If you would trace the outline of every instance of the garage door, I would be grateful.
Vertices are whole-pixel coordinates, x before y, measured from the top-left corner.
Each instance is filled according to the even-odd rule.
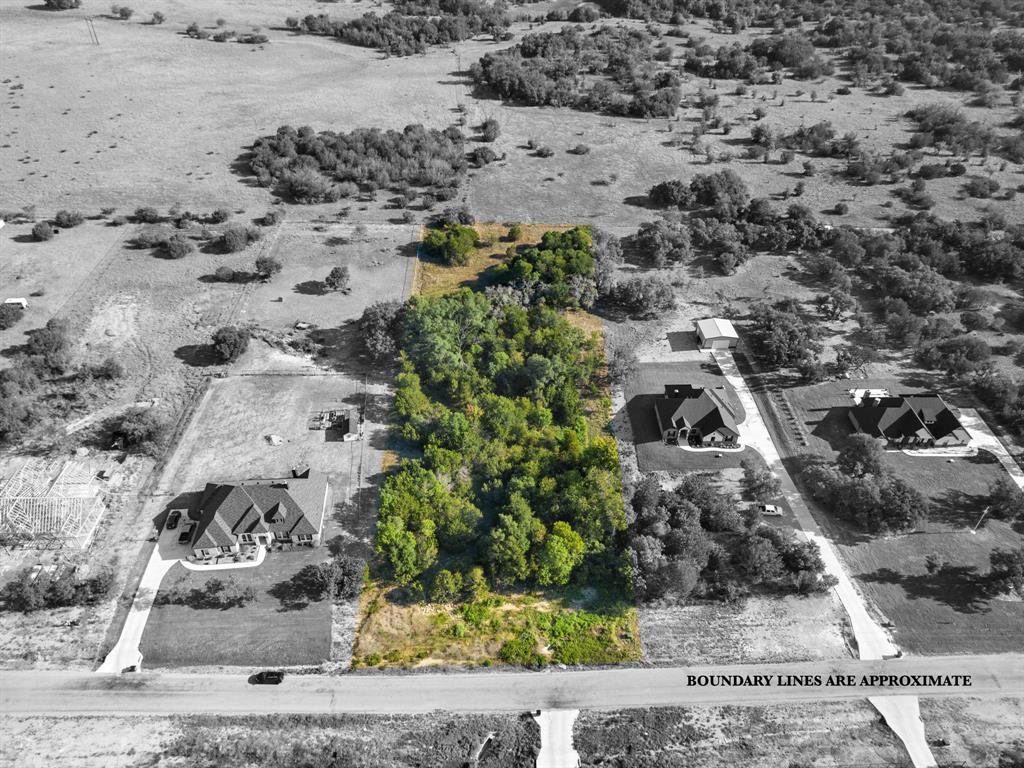
[[[731,340],[727,338],[722,338],[718,339],[714,339],[710,340],[712,349],[729,349],[731,342]]]

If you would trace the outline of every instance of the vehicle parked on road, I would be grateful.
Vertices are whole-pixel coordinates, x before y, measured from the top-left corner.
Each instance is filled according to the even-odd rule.
[[[277,670],[263,670],[254,675],[250,680],[253,684],[260,685],[275,685],[279,684],[283,681],[285,672]]]

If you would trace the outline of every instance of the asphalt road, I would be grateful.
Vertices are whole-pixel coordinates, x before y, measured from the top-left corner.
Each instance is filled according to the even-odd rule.
[[[351,674],[331,677],[290,675],[278,686],[250,686],[245,675],[192,675],[168,673],[113,675],[79,672],[0,672],[0,713],[20,714],[331,713],[416,713],[437,710],[464,712],[551,709],[607,709],[697,705],[758,705],[899,695],[1024,697],[1024,653],[982,656],[913,657],[881,661],[843,660],[801,663],[570,671],[401,674]],[[860,685],[864,675],[971,675],[971,685]],[[715,686],[687,680],[690,675],[761,676],[756,685]],[[829,675],[854,676],[854,685],[827,685]],[[795,683],[789,676],[801,677],[805,684],[779,685],[779,676]],[[817,675],[821,685],[805,679]]]

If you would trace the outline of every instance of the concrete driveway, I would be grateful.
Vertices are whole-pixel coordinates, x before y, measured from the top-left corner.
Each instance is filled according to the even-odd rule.
[[[976,409],[970,408],[960,408],[960,420],[961,424],[971,436],[970,447],[978,449],[984,449],[994,454],[1016,484],[1024,491],[1024,473],[1004,445],[979,415]]]
[[[712,354],[726,378],[735,390],[746,413],[746,418],[741,427],[741,440],[760,453],[769,467],[780,479],[784,495],[807,538],[818,544],[826,571],[837,579],[835,591],[848,615],[862,660],[875,660],[893,656],[899,652],[888,634],[870,615],[866,602],[855,586],[843,565],[837,550],[829,539],[824,536],[783,464],[753,395],[739,371],[730,352],[715,350]],[[928,768],[937,764],[926,741],[917,698],[913,696],[883,697],[868,698],[904,743],[916,768]]]

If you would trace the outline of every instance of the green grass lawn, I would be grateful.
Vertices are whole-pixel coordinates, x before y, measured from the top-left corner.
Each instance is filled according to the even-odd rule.
[[[256,601],[247,605],[224,608],[181,605],[154,605],[140,645],[146,667],[203,666],[207,665],[280,666],[317,664],[329,659],[331,644],[331,605],[329,600],[312,600],[290,580],[305,566],[322,561],[328,555],[324,548],[270,553],[260,567],[202,573],[175,565],[161,583],[161,594],[176,585],[186,592],[193,589],[202,590],[209,579],[233,577],[241,587],[252,585],[257,593]]]

